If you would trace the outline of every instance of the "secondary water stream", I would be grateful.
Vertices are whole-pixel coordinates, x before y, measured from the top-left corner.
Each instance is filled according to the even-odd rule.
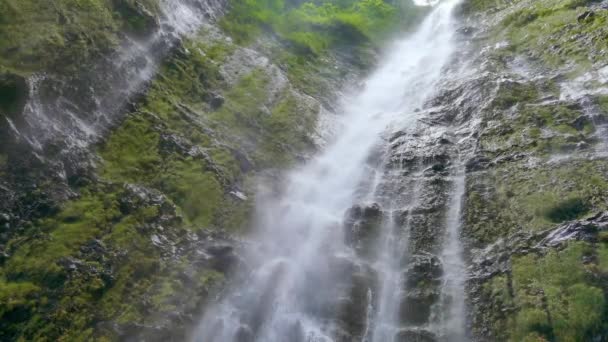
[[[180,39],[194,33],[210,18],[214,16],[214,11],[222,11],[222,0],[161,0],[160,5],[160,18],[156,29],[146,38],[134,38],[126,37],[115,53],[96,62],[89,71],[66,79],[44,74],[37,74],[29,78],[29,99],[24,109],[23,122],[13,122],[7,119],[14,132],[36,149],[42,150],[50,144],[56,144],[60,149],[81,148],[98,139],[117,118],[129,99],[144,87],[154,74],[161,60]]]
[[[434,92],[442,71],[453,50],[452,35],[455,30],[451,14],[458,0],[447,0],[437,4],[415,33],[394,44],[373,74],[367,79],[364,89],[343,99],[341,120],[339,132],[323,151],[301,168],[290,173],[281,195],[277,199],[258,204],[259,213],[255,229],[244,252],[246,264],[232,279],[233,287],[227,290],[219,302],[207,309],[192,339],[200,342],[227,341],[343,341],[347,340],[392,341],[400,324],[395,294],[401,283],[402,255],[407,244],[407,234],[403,234],[403,223],[396,224],[395,214],[405,208],[395,207],[390,198],[376,198],[374,188],[363,194],[359,191],[369,176],[368,160],[373,150],[383,143],[382,136],[392,124],[407,127],[418,120],[417,111]],[[371,266],[380,284],[363,291],[361,300],[369,302],[361,314],[365,329],[355,334],[340,317],[339,308],[344,302],[356,302],[360,299],[350,299],[354,270],[364,263],[354,250],[346,245],[343,227],[344,213],[355,204],[366,200],[381,201],[384,219]],[[450,229],[458,229],[451,219],[457,219],[450,213]],[[379,165],[376,173],[383,172],[384,165]],[[458,239],[457,234],[450,233],[449,239]],[[460,309],[450,311],[460,315]]]

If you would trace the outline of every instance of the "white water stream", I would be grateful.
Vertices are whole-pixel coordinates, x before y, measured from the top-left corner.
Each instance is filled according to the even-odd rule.
[[[131,97],[143,88],[156,72],[160,62],[179,40],[192,35],[211,18],[217,15],[213,12],[222,10],[221,0],[161,0],[158,26],[146,39],[135,39],[126,37],[116,52],[97,61],[90,71],[66,80],[55,80],[53,75],[35,74],[28,79],[29,91],[29,99],[24,109],[24,125],[18,125],[7,118],[11,127],[16,135],[20,136],[36,149],[41,150],[50,142],[61,142],[65,148],[76,147],[82,148],[97,140],[124,110],[124,106]]]
[[[435,6],[416,32],[394,44],[373,74],[367,79],[364,89],[342,100],[342,114],[339,132],[327,148],[301,168],[289,175],[282,196],[275,200],[258,204],[260,212],[255,232],[245,253],[248,270],[235,275],[234,285],[217,305],[211,305],[206,311],[192,340],[201,342],[226,341],[334,341],[336,328],[331,305],[346,295],[338,284],[345,282],[344,275],[334,270],[341,260],[353,260],[353,253],[344,243],[342,224],[344,212],[360,199],[357,190],[366,179],[366,162],[373,148],[382,142],[381,136],[391,124],[408,125],[418,118],[415,113],[434,92],[442,70],[453,50],[452,35],[454,31],[452,11],[458,0],[447,0]],[[390,253],[384,258],[387,277],[380,280],[387,282],[380,294],[378,313],[370,315],[374,321],[370,326],[380,327],[398,324],[396,310],[391,303],[392,289],[399,279],[394,279],[396,263],[390,261]],[[380,329],[369,332],[372,341],[388,341]],[[385,228],[389,231],[393,229],[392,218]]]

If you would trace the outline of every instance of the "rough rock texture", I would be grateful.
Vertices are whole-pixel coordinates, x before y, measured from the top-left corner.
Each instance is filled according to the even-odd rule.
[[[27,28],[10,21],[10,29],[0,34],[0,340],[70,340],[180,341],[202,307],[226,286],[226,276],[243,262],[237,252],[240,241],[235,237],[248,220],[255,192],[254,180],[277,181],[279,169],[305,159],[324,141],[321,133],[313,131],[319,115],[330,118],[336,90],[356,79],[362,67],[358,58],[339,51],[294,67],[283,43],[266,36],[241,47],[213,25],[190,31],[189,26],[173,26],[155,1],[116,1],[74,7],[64,0],[42,5],[30,19],[37,24]],[[474,341],[605,341],[608,328],[608,103],[607,2],[578,0],[465,0],[459,9],[458,52],[445,69],[437,95],[419,109],[417,123],[388,133],[367,167],[384,166],[376,203],[359,203],[346,212],[343,233],[357,258],[330,261],[331,269],[344,275],[343,297],[337,298],[333,312],[319,312],[321,318],[335,317],[337,341],[364,340],[371,307],[376,307],[379,276],[372,267],[379,230],[389,221],[408,243],[397,257],[403,262],[403,282],[395,295],[402,325],[396,334],[396,341],[437,341],[450,340],[432,329],[451,299],[442,297],[441,288],[447,264],[440,256],[446,241],[447,216],[458,177],[465,176],[460,229],[467,266],[467,330]],[[223,1],[183,1],[210,21],[223,11]],[[31,1],[10,1],[0,4],[0,21],[31,11]],[[259,318],[255,316],[238,332],[238,340],[250,341]],[[263,315],[271,293],[260,295],[257,314]],[[292,327],[293,341],[303,340],[299,326]],[[41,51],[49,51],[48,58],[39,64]],[[64,71],[57,63],[77,66]],[[23,44],[34,36],[42,41]],[[149,46],[139,44],[148,36]]]
[[[293,76],[273,60],[273,49],[282,49],[282,43],[268,38],[250,48],[236,44],[214,25],[198,23],[200,29],[192,29],[187,22],[170,23],[171,17],[146,11],[142,1],[116,1],[130,18],[143,17],[139,31],[126,33],[149,38],[149,47],[124,37],[124,46],[101,53],[101,62],[87,60],[87,70],[65,76],[62,70],[28,74],[21,70],[0,71],[0,198],[0,340],[68,340],[181,341],[205,305],[225,284],[225,276],[242,263],[237,253],[239,232],[249,219],[257,176],[277,180],[278,170],[303,159],[318,146],[311,138],[322,103],[333,103],[336,94],[326,92],[322,98],[313,98],[294,85]],[[191,1],[181,2],[212,22],[225,5],[223,1]],[[335,73],[355,75],[362,70],[343,63]],[[321,80],[315,70],[305,74],[311,85]],[[328,56],[324,68],[333,69],[339,58]],[[322,78],[323,83],[338,85],[339,79]]]
[[[477,124],[473,153],[466,160],[466,189],[464,198],[462,236],[466,246],[470,277],[468,284],[469,328],[473,339],[481,341],[530,341],[534,340],[579,341],[606,339],[606,267],[604,234],[608,171],[605,150],[606,78],[601,75],[608,62],[605,52],[605,19],[608,15],[605,2],[583,1],[495,1],[469,1],[462,6],[476,48],[481,53],[471,58],[478,67],[476,92],[483,95],[471,117]]]

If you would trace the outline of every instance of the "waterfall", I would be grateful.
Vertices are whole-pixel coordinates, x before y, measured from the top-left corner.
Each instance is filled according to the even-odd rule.
[[[192,341],[337,341],[364,339],[369,335],[373,341],[387,341],[381,327],[398,324],[397,310],[390,299],[400,279],[396,276],[400,262],[391,259],[395,255],[389,250],[364,258],[346,244],[343,227],[344,215],[353,205],[369,198],[383,202],[382,233],[375,248],[384,249],[383,245],[403,245],[392,234],[397,228],[391,200],[371,195],[376,189],[361,193],[361,185],[369,182],[370,174],[368,162],[373,149],[383,144],[382,136],[392,125],[406,127],[417,122],[417,111],[434,92],[442,70],[453,50],[452,37],[452,11],[458,1],[448,0],[437,5],[414,33],[393,45],[360,91],[342,98],[339,131],[322,152],[289,175],[281,193],[277,198],[259,203],[255,228],[243,253],[245,264],[234,276],[231,286],[217,303],[208,307],[192,337]],[[369,286],[360,291],[355,283],[361,283],[361,275],[371,269],[370,264],[386,275],[377,277],[382,284],[373,304],[369,298]],[[362,306],[360,316],[346,328],[340,309],[343,305]],[[353,211],[376,213],[378,208],[373,205],[368,209]],[[360,297],[353,299],[353,293]]]
[[[159,21],[156,29],[147,38],[141,39],[126,37],[116,52],[97,61],[90,70],[78,75],[66,75],[61,77],[45,74],[35,74],[28,79],[29,98],[24,109],[22,124],[10,122],[13,131],[37,150],[42,150],[50,143],[59,145],[62,149],[83,148],[94,142],[116,121],[131,97],[143,88],[156,72],[159,63],[162,59],[179,40],[193,34],[222,8],[222,0],[163,0],[159,2],[160,8]]]
[[[445,240],[443,245],[441,257],[444,272],[441,290],[441,298],[438,304],[439,318],[439,323],[436,329],[437,334],[448,337],[449,341],[458,342],[462,342],[467,340],[465,330],[465,300],[464,296],[465,292],[464,288],[466,277],[466,272],[461,241],[460,240],[461,216],[462,202],[465,190],[465,171],[462,164],[455,166],[455,173],[453,176],[453,188],[451,194],[447,216]]]

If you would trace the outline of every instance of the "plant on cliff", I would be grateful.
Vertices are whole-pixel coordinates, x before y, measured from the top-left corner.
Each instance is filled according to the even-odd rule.
[[[223,28],[239,41],[247,41],[263,31],[269,31],[274,33],[291,44],[299,52],[305,53],[320,54],[329,48],[342,44],[363,44],[380,39],[398,27],[405,27],[411,24],[423,9],[418,8],[408,1],[391,2],[378,0],[313,1],[293,4],[282,0],[248,0],[232,3],[230,11],[222,23]]]
[[[158,11],[157,0],[63,0],[45,1],[23,0],[2,0],[0,6],[0,70],[4,67],[19,73],[25,73],[65,69],[73,69],[82,64],[88,65],[92,60],[109,52],[118,44],[122,31],[136,33],[149,30],[154,24],[154,16]]]

